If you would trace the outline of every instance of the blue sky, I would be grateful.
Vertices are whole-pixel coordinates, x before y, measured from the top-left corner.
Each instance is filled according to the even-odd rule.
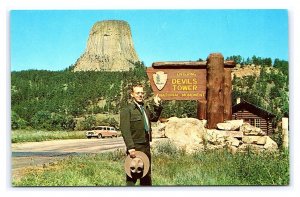
[[[140,59],[148,66],[157,61],[193,61],[200,58],[205,59],[212,52],[221,52],[225,58],[232,55],[240,55],[245,58],[254,56],[276,58],[288,60],[288,10],[247,10],[242,10],[58,10],[19,10],[10,12],[10,44],[11,70],[17,71],[30,69],[61,70],[75,63],[78,58],[84,53],[90,29],[96,21],[115,19],[127,21],[131,28],[134,46]]]

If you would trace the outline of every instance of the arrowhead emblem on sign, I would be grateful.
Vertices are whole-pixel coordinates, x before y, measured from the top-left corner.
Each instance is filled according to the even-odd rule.
[[[162,71],[158,71],[154,74],[153,75],[153,79],[155,84],[158,89],[158,90],[162,90],[164,87],[167,81],[167,74],[166,74]]]

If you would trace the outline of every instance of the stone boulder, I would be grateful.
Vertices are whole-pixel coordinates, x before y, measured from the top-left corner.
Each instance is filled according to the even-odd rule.
[[[231,146],[238,147],[241,143],[241,141],[236,138],[232,137],[228,137],[227,136],[226,141],[227,146]]]
[[[213,149],[218,149],[227,148],[228,151],[234,154],[237,152],[245,152],[250,150],[255,152],[272,151],[278,150],[277,144],[259,128],[257,128],[241,121],[229,121],[225,123],[228,125],[221,124],[220,128],[222,127],[224,130],[212,129],[205,129],[206,121],[204,120],[200,120],[193,118],[181,118],[173,117],[165,121],[161,122],[159,121],[152,126],[154,142],[153,147],[161,142],[173,144],[178,150],[184,150],[188,153],[192,153],[196,151],[203,151]],[[226,130],[230,128],[235,129],[239,127],[241,130]]]
[[[243,123],[241,127],[240,126],[240,131],[242,131],[244,135],[255,136],[264,136],[267,134],[259,128],[256,127],[251,125],[248,123]]]
[[[266,140],[264,146],[263,146],[265,150],[273,152],[278,150],[278,146],[276,142],[272,140],[269,136],[265,136]]]
[[[258,139],[259,141],[260,136],[245,136],[242,138],[242,142],[246,144],[257,144]]]
[[[242,152],[244,152],[248,150],[249,149],[255,152],[261,152],[265,151],[270,152],[274,152],[278,150],[278,146],[276,142],[272,140],[269,136],[244,136],[242,142],[243,140],[243,144],[240,146],[239,146],[237,151]]]
[[[193,118],[183,118],[171,117],[173,118],[169,118],[168,122],[164,123],[166,124],[164,133],[166,137],[174,141],[174,143],[183,148],[186,149],[186,152],[193,152],[193,150],[197,150],[199,147],[199,145],[203,146],[203,141],[205,136],[206,130],[203,121]]]
[[[219,145],[224,146],[225,144],[225,140],[226,132],[214,129],[207,129],[205,137],[205,140],[210,144],[215,145]]]
[[[167,137],[165,135],[165,130],[166,124],[159,121],[154,125],[156,126],[152,126],[152,137],[155,138],[163,138]]]
[[[217,128],[221,130],[232,131],[239,130],[239,129],[242,125],[243,124],[243,120],[227,120],[229,121],[225,121],[224,123],[219,123],[217,124]]]

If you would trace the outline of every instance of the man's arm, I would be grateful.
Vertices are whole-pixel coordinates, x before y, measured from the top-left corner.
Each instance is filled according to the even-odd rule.
[[[151,122],[157,122],[161,114],[163,108],[162,106],[158,106],[154,105],[154,109],[152,113],[150,113],[150,117],[149,118]]]
[[[127,150],[134,149],[135,149],[134,143],[131,135],[130,124],[130,112],[128,108],[124,109],[123,109],[120,114],[120,128]]]
[[[151,114],[150,112],[150,121],[155,122],[157,122],[161,114],[162,110],[163,109],[161,100],[157,94],[154,98],[154,110]]]

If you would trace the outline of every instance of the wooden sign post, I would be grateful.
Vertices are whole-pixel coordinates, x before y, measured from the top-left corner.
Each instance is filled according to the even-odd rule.
[[[209,128],[213,128],[216,124],[224,121],[224,66],[224,59],[222,55],[220,54],[210,54],[208,58],[207,65],[208,74],[207,77],[207,127]]]
[[[208,119],[207,128],[216,128],[216,124],[225,120],[231,119],[231,70],[236,64],[232,61],[225,61],[221,53],[214,53],[209,55],[207,61],[197,61],[167,62],[156,62],[152,64],[152,68],[147,68],[147,74],[154,94],[158,94],[162,100],[197,100],[198,104],[197,109],[197,113],[198,119]]]

